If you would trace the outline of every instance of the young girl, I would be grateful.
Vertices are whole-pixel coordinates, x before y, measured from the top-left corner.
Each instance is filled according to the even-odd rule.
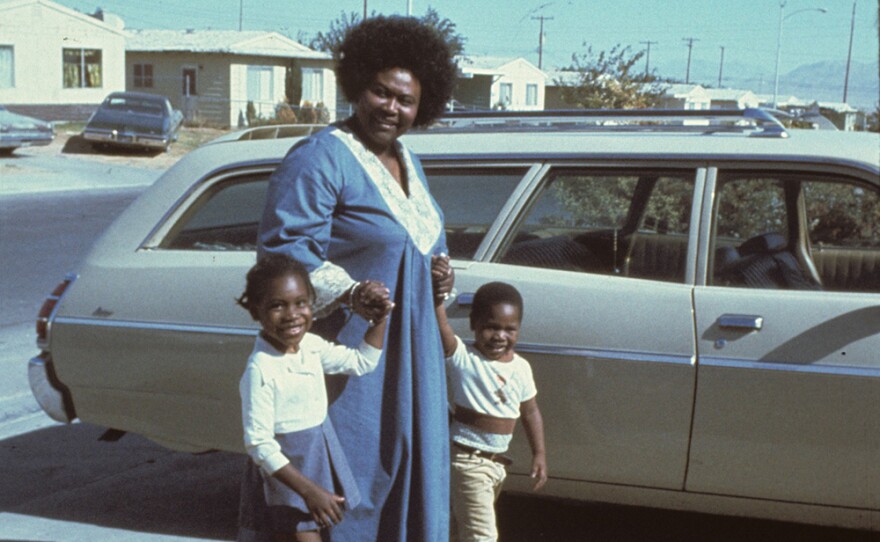
[[[247,540],[271,533],[276,541],[320,541],[319,529],[330,527],[343,519],[343,510],[356,506],[360,499],[354,480],[327,414],[327,398],[323,373],[361,375],[372,371],[379,361],[385,333],[387,316],[393,306],[386,288],[381,283],[369,282],[351,290],[354,298],[348,301],[356,313],[359,305],[381,299],[379,317],[371,323],[358,350],[334,344],[308,332],[313,319],[311,306],[316,296],[307,272],[302,265],[286,255],[271,254],[264,257],[248,272],[246,289],[238,301],[262,327],[240,382],[245,447],[250,457],[242,487],[239,538]]]

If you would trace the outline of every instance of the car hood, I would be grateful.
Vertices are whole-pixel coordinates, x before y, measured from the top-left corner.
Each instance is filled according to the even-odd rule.
[[[0,131],[23,130],[36,130],[48,132],[52,132],[53,129],[51,124],[40,120],[23,115],[13,113],[5,109],[0,109]]]
[[[168,121],[163,117],[154,115],[135,113],[128,111],[116,111],[103,109],[99,109],[94,114],[87,124],[86,129],[101,129],[138,132],[145,133],[160,134],[167,131]]]

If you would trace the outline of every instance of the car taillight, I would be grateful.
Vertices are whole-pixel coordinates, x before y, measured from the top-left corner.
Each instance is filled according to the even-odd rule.
[[[69,285],[75,280],[76,275],[72,274],[68,274],[62,282],[58,284],[44,302],[38,313],[36,323],[37,346],[43,350],[48,349],[48,337],[51,320],[54,314],[56,306],[63,296]]]

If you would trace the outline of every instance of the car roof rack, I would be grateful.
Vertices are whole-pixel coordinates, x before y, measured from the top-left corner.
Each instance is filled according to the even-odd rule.
[[[656,109],[622,109],[458,112],[445,113],[430,129],[434,130],[455,131],[555,131],[568,130],[573,131],[695,133],[706,135],[725,133],[744,133],[754,137],[788,138],[789,134],[779,120],[767,110],[756,108],[747,108],[741,110],[719,109],[696,110]]]

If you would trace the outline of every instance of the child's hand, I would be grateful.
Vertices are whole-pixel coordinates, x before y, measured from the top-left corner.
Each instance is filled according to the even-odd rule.
[[[536,479],[532,490],[536,491],[540,490],[545,484],[548,478],[548,472],[546,462],[546,457],[542,452],[533,456],[531,473],[530,474],[531,478]]]
[[[301,495],[302,496],[314,520],[320,528],[325,528],[330,527],[342,521],[343,517],[343,513],[342,506],[346,499],[339,495],[333,494],[316,485],[313,489]]]
[[[452,291],[454,283],[454,273],[447,255],[441,254],[442,255],[432,256],[432,263],[431,270],[433,291],[435,300],[440,301],[445,300]]]
[[[390,313],[394,306],[390,298],[390,291],[382,282],[376,281],[368,280],[361,283],[354,292],[354,302],[352,308],[355,312],[365,319],[371,322],[377,322],[382,320]]]

